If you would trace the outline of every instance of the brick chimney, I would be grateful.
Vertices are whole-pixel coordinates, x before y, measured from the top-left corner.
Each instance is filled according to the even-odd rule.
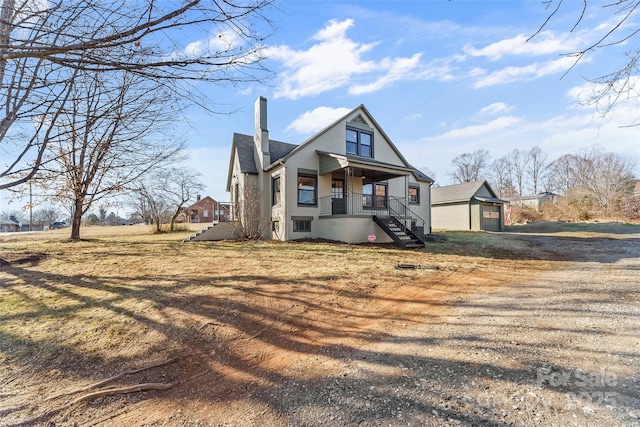
[[[195,201],[200,201],[201,200],[201,196],[199,193],[197,196],[197,200]]]
[[[267,127],[267,99],[261,96],[260,95],[255,104],[255,131],[254,140],[259,160],[259,167],[264,170],[271,162],[269,148],[269,135]]]

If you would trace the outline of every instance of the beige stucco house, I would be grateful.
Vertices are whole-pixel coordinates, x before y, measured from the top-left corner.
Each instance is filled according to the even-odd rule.
[[[269,139],[267,118],[267,100],[261,96],[255,103],[255,135],[234,134],[226,188],[230,193],[235,219],[240,225],[244,235],[285,241],[303,239],[325,239],[354,243],[371,241],[382,242],[394,241],[402,247],[424,246],[424,235],[431,230],[431,187],[433,180],[412,166],[398,150],[363,104],[300,144],[292,144]]]
[[[475,181],[465,183],[433,188],[432,193],[432,220],[433,228],[447,230],[504,231],[504,217],[505,211],[504,206],[510,202],[498,198],[493,190],[486,181]]]

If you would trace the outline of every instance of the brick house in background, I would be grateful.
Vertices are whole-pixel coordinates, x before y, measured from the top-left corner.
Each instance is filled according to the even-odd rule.
[[[210,223],[214,221],[216,211],[218,204],[215,200],[208,196],[202,198],[199,194],[195,203],[185,208],[184,213],[186,222],[195,223]]]

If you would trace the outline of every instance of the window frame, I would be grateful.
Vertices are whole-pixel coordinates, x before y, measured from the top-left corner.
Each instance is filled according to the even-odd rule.
[[[316,207],[318,200],[318,178],[317,174],[314,174],[302,172],[298,172],[297,179],[297,202],[298,206],[305,207]],[[310,190],[302,190],[301,185],[300,178],[311,178],[314,180],[313,191],[313,198],[312,202],[302,202],[300,196],[302,191],[312,191]]]
[[[282,199],[281,184],[281,178],[279,174],[278,176],[276,176],[272,177],[272,193],[271,202],[272,206],[275,206],[281,203]],[[276,192],[276,188],[277,186],[277,190]],[[278,197],[275,196],[277,195]]]
[[[420,205],[420,186],[418,185],[409,185],[408,192],[408,200],[409,204],[416,205]],[[415,201],[412,201],[411,192],[411,190],[416,190],[415,199]]]
[[[370,158],[374,158],[374,134],[373,130],[369,131],[370,130],[359,129],[355,127],[351,126],[347,126],[346,130],[345,141],[345,150],[346,154],[355,155],[362,157]],[[365,134],[370,137],[369,144],[364,144],[363,145],[361,135]],[[349,136],[348,132],[354,132],[356,137],[356,141],[349,140]],[[368,147],[369,155],[363,154],[363,146]],[[350,144],[355,144],[355,152],[349,149]]]
[[[293,219],[293,226],[292,231],[295,232],[299,232],[310,233],[311,231],[311,226],[312,220],[308,219]],[[299,226],[304,225],[303,228]]]
[[[363,184],[362,190],[363,202],[363,209],[384,209],[388,208],[388,202],[389,198],[388,193],[388,183],[376,182],[368,182]],[[379,198],[377,191],[378,187],[385,187],[384,195],[383,204],[378,204]],[[371,186],[371,193],[365,193],[365,186]],[[372,201],[369,205],[365,203],[365,199]]]

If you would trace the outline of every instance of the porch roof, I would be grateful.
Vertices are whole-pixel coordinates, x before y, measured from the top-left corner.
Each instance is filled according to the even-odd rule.
[[[385,180],[402,176],[407,176],[416,172],[413,168],[381,162],[373,159],[363,158],[358,156],[346,155],[316,150],[320,158],[320,168],[319,173],[322,175],[335,172],[349,167],[353,169],[354,176],[364,176],[376,180]]]

